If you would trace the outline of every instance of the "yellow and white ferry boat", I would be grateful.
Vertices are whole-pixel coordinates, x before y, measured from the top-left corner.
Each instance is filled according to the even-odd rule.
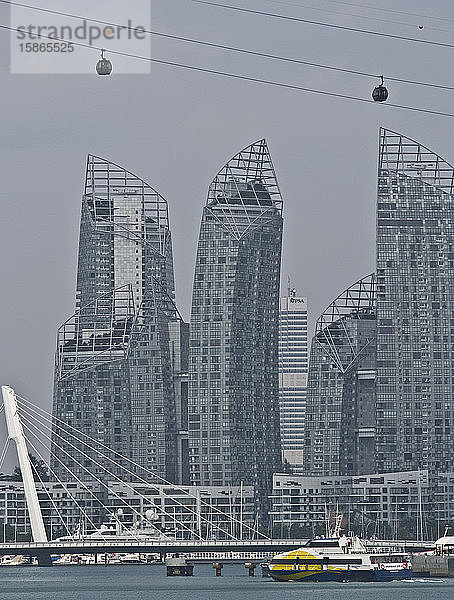
[[[357,536],[341,536],[309,540],[304,546],[292,551],[276,555],[263,567],[266,574],[279,581],[389,581],[399,579],[410,579],[412,575],[412,570],[410,558],[407,554],[400,552],[395,552],[390,548],[367,548]]]

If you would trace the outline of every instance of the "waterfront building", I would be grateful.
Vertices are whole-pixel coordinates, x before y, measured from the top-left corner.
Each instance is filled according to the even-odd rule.
[[[256,488],[258,509],[266,514],[267,497],[271,488],[272,474],[281,468],[279,425],[278,355],[279,299],[282,228],[282,199],[265,139],[243,149],[225,165],[211,183],[203,213],[198,243],[193,290],[190,331],[189,438],[191,483],[202,485],[252,485]]]
[[[307,326],[308,313],[307,298],[297,296],[297,290],[289,288],[287,296],[280,299],[279,325],[279,387],[280,409],[280,426],[283,460],[294,474],[301,474],[303,459],[305,414],[308,361]]]
[[[325,310],[317,321],[315,334],[312,340],[309,367],[303,464],[304,475],[354,475],[373,472],[375,468],[375,377],[376,355],[376,295],[375,274],[363,278],[342,292]]]
[[[152,523],[159,529],[178,539],[193,539],[198,535],[206,539],[251,538],[256,516],[255,509],[254,491],[251,486],[203,487],[186,486],[178,487],[158,484],[154,485],[139,483],[130,484],[107,480],[102,484],[93,481],[80,483],[36,482],[39,500],[49,538],[73,534],[82,527],[87,534],[109,520],[120,519],[127,529],[150,512],[154,515]],[[23,482],[3,479],[0,483],[0,528],[4,525],[9,525],[9,533],[17,536],[30,535],[30,525]]]
[[[363,537],[377,536],[386,539],[408,539],[410,533],[420,539],[435,539],[443,534],[445,519],[453,519],[454,511],[449,502],[449,492],[445,491],[446,484],[454,481],[454,473],[443,473],[444,485],[431,486],[429,471],[424,470],[392,473],[377,473],[358,476],[294,476],[286,474],[274,474],[270,517],[275,537],[312,537],[325,534],[327,522],[333,525],[336,515],[342,515],[342,528],[344,532],[352,531]],[[435,497],[440,504],[434,505]]]
[[[185,329],[178,326],[181,320],[175,307],[172,250],[167,201],[143,180],[121,167],[104,159],[89,155],[82,204],[77,278],[76,313],[59,328],[57,339],[53,415],[53,470],[60,479],[72,479],[71,470],[80,480],[90,479],[93,472],[99,477],[106,478],[103,466],[122,478],[126,472],[109,459],[113,459],[129,469],[129,476],[151,477],[140,467],[144,467],[174,482],[178,477],[179,437],[175,395],[182,395],[184,386],[180,383],[184,366],[175,348],[184,349],[186,343],[178,338]],[[59,419],[70,426],[81,436],[88,436],[111,449],[103,459],[61,429]],[[86,469],[92,457],[102,463],[98,467]],[[135,461],[136,467],[121,456]]]

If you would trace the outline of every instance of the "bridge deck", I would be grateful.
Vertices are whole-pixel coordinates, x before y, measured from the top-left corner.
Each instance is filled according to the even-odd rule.
[[[304,544],[308,540],[287,540],[240,540],[215,541],[197,540],[141,541],[121,542],[112,540],[100,541],[69,541],[59,542],[53,541],[46,543],[25,542],[0,544],[0,555],[34,555],[45,552],[51,554],[92,554],[108,552],[113,553],[154,553],[161,554],[199,552],[278,552],[295,549]]]
[[[133,541],[129,542],[109,540],[104,541],[53,541],[45,543],[25,542],[0,544],[0,555],[24,555],[33,556],[44,553],[49,554],[79,554],[114,553],[153,553],[162,554],[200,552],[282,552],[295,549],[305,544],[308,540],[286,539],[273,539],[271,540],[224,540],[220,541],[206,540]],[[434,550],[434,542],[399,541],[373,542],[375,547],[379,545],[398,546],[409,551],[423,551]]]

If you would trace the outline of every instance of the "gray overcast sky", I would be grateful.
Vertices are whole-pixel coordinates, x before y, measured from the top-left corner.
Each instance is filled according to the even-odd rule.
[[[453,119],[281,89],[153,64],[150,74],[97,77],[93,75],[10,75],[8,32],[0,31],[2,109],[2,134],[0,139],[1,209],[0,382],[50,409],[56,328],[73,313],[80,206],[86,154],[90,152],[111,159],[149,181],[169,202],[173,236],[178,300],[184,317],[189,317],[192,277],[200,217],[209,183],[225,162],[242,147],[264,136],[268,140],[284,197],[285,215],[283,283],[290,274],[294,286],[309,299],[312,321],[341,290],[374,268],[374,233],[378,126],[383,125],[417,139],[449,160],[454,161]],[[454,85],[453,67],[454,50],[248,15],[182,0],[151,0],[152,28],[160,31],[371,72]],[[454,5],[452,0],[383,0],[378,5],[371,0],[351,0],[361,7],[325,0],[225,0],[231,4],[375,30],[454,43]],[[368,98],[375,80],[209,49],[154,37],[151,41],[152,56]],[[391,102],[454,112],[454,92],[389,83]],[[91,6],[104,4],[107,21],[109,2],[73,1],[73,12],[91,17]],[[445,22],[367,8],[371,6],[446,17]],[[86,53],[88,73],[92,72],[98,53]],[[8,6],[0,5],[0,23],[9,24]],[[302,3],[337,12],[326,12],[302,7]],[[359,14],[388,22],[351,17],[348,13]],[[126,16],[131,3],[124,0]]]

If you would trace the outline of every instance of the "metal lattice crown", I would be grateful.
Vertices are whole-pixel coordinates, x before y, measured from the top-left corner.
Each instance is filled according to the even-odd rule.
[[[346,324],[346,319],[358,319],[375,317],[376,309],[376,277],[374,272],[356,282],[340,294],[325,310],[317,321],[315,335],[317,342],[321,344],[325,352],[335,364],[340,371],[344,372],[348,369],[365,347],[371,343],[372,339],[365,339],[362,345],[358,346]],[[339,336],[343,337],[343,345],[347,347],[347,351],[343,350],[343,357],[338,350]]]
[[[207,199],[206,208],[238,239],[250,229],[267,218],[282,214],[282,199],[266,141],[263,139],[245,148],[231,159],[221,170],[210,185]]]
[[[169,228],[168,206],[166,200],[154,189],[139,177],[116,164],[96,156],[88,155],[87,162],[84,199],[88,204],[94,226],[103,229],[107,227],[112,227],[115,234],[145,245],[151,245],[163,255],[166,251],[166,245]],[[119,202],[127,202],[136,204],[141,216],[140,225],[132,224],[126,220],[122,221],[121,217],[118,213],[118,206]]]
[[[379,169],[401,172],[410,177],[415,177],[450,194],[454,194],[454,167],[430,150],[414,140],[392,131],[380,127],[379,156]]]

